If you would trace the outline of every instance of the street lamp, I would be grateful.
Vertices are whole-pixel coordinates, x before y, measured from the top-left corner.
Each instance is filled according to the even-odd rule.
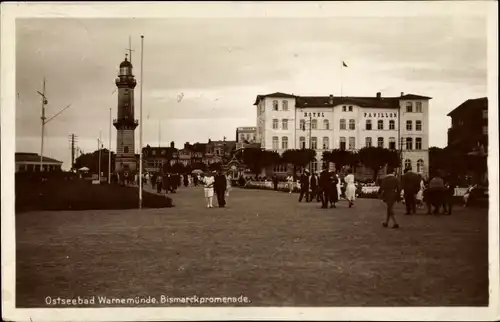
[[[41,118],[42,122],[41,137],[41,143],[40,164],[40,172],[44,171],[43,170],[43,155],[44,143],[45,125],[58,116],[71,106],[71,104],[68,105],[57,113],[48,119],[45,116],[45,107],[48,103],[47,96],[46,98],[45,93],[46,81],[44,77],[43,82],[43,87],[42,92],[37,91],[38,94],[41,95],[42,99],[42,114]]]

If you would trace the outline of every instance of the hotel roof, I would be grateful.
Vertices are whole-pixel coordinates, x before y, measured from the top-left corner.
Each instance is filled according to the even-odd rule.
[[[35,153],[16,152],[15,155],[15,162],[40,162],[40,157],[41,156],[36,153]],[[61,164],[64,162],[54,159],[43,156],[43,163],[54,163]]]

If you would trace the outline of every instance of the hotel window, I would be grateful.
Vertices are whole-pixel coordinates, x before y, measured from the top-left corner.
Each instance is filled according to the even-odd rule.
[[[367,147],[371,147],[372,145],[372,138],[370,137],[366,137],[365,140],[365,146]]]
[[[349,106],[348,109],[349,112],[352,112],[353,110],[353,106]]]
[[[242,142],[246,139],[245,138],[244,134],[240,134],[240,142]]]
[[[286,149],[284,150],[288,149],[288,137],[284,136],[283,138],[282,136],[282,149]]]
[[[418,113],[422,113],[422,102],[416,102],[416,112]]]
[[[272,105],[273,103],[273,111],[278,111],[278,102],[277,100],[273,100]]]
[[[384,138],[382,137],[378,137],[377,140],[377,146],[383,148],[384,146]]]
[[[273,136],[272,139],[272,146],[273,150],[277,150],[279,147],[279,138],[277,136]]]
[[[156,150],[153,150],[152,153],[153,156],[156,155]],[[127,150],[128,150],[128,149],[127,148]]]
[[[411,102],[407,102],[406,105],[406,112],[408,113],[412,113],[413,111],[413,103]]]
[[[406,150],[413,150],[413,139],[411,138],[406,138]]]
[[[311,140],[311,149],[316,150],[317,148],[317,137],[312,137]]]
[[[161,152],[161,155],[165,155],[166,153],[165,149],[164,151],[163,149]]]
[[[349,137],[349,150],[354,150],[356,148],[355,145],[355,137]]]
[[[300,137],[299,140],[299,146],[301,149],[305,149],[306,141],[305,142],[305,137]]]
[[[485,119],[489,118],[488,117],[488,111],[487,109],[483,109],[482,113],[482,117]]]
[[[328,148],[329,150],[329,137],[323,137],[323,149],[327,150]]]
[[[409,120],[407,121],[406,122],[406,130],[408,131],[412,131],[412,122],[413,121]]]
[[[412,163],[410,159],[406,159],[404,162],[404,166],[406,170],[407,169],[411,168],[412,164]]]
[[[313,129],[317,129],[317,120],[315,119],[314,118],[311,122],[311,128]]]
[[[305,121],[306,120],[302,119],[300,121],[300,128],[301,130],[305,130]]]
[[[283,111],[288,111],[288,100],[287,102],[286,100],[282,102],[282,107]]]
[[[340,137],[340,148],[341,150],[345,150],[346,148],[346,138],[344,137]]]
[[[383,130],[384,128],[384,121],[382,120],[378,120],[377,123],[377,129],[379,130]]]
[[[323,120],[324,129],[329,130],[329,122],[326,118],[325,120]]]
[[[345,112],[347,111],[347,106],[342,106],[342,111]]]
[[[483,135],[488,135],[488,127],[486,126],[484,126],[482,127],[483,131]]]
[[[418,131],[422,131],[422,122],[421,120],[417,120],[415,124],[415,130]]]
[[[417,162],[417,173],[423,173],[424,167],[424,161],[421,159],[420,158]]]
[[[355,130],[355,121],[354,119],[350,119],[349,122],[349,129],[351,130]]]
[[[415,150],[421,150],[422,148],[422,138],[416,138],[415,141]]]
[[[278,119],[273,119],[272,128],[274,129],[278,129],[279,122]]]
[[[395,130],[395,122],[394,120],[390,120],[389,123],[389,130]]]
[[[396,142],[394,137],[390,137],[389,140],[389,149],[394,150],[396,149]]]
[[[372,130],[372,124],[371,120],[366,120],[366,130]]]
[[[310,165],[311,169],[311,172],[317,172],[317,162],[318,161],[315,160],[311,161]]]
[[[284,130],[288,130],[288,121],[287,119],[283,119],[282,122],[282,129]]]
[[[346,130],[346,121],[345,119],[341,119],[340,122],[340,130]]]

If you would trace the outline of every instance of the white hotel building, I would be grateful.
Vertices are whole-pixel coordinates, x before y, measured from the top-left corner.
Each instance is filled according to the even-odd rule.
[[[355,151],[367,146],[380,146],[386,148],[400,150],[399,142],[402,142],[402,158],[405,166],[411,166],[413,170],[427,177],[429,164],[428,149],[429,117],[429,103],[430,97],[401,93],[401,97],[383,97],[378,93],[372,97],[301,96],[282,93],[275,93],[266,95],[258,95],[254,104],[257,108],[257,126],[256,139],[265,150],[274,150],[281,153],[287,149],[311,148],[317,151],[316,160],[312,165],[313,171],[320,171],[322,162],[322,152],[334,149],[345,149]],[[279,168],[278,173],[287,171],[284,166]]]

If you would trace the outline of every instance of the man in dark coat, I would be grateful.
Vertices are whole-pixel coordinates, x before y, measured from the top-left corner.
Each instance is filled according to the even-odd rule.
[[[455,189],[457,185],[457,180],[456,176],[452,174],[449,174],[444,178],[445,188],[443,199],[443,210],[445,214],[451,215],[452,211],[454,192],[455,194]]]
[[[329,187],[329,195],[330,207],[332,208],[336,208],[336,203],[337,203],[339,199],[338,192],[337,188],[338,180],[336,173],[333,171],[329,171],[328,173]]]
[[[302,175],[301,174],[300,181],[300,191],[299,202],[301,202],[305,194],[305,197],[306,203],[309,199],[309,171],[307,170],[306,169]]]
[[[219,171],[215,176],[214,181],[214,191],[217,197],[217,199],[219,207],[225,207],[226,204],[225,199],[225,194],[227,187],[227,181],[226,177],[223,173]]]
[[[395,229],[400,228],[395,218],[393,208],[395,203],[400,201],[400,197],[401,191],[399,179],[394,175],[394,171],[392,171],[382,180],[380,190],[379,192],[382,200],[387,204],[387,210],[386,221],[382,223],[384,227],[388,227],[389,221],[392,219],[394,223],[393,228]]]
[[[308,202],[312,201],[313,199],[317,197],[317,192],[318,186],[317,177],[314,171],[310,177],[309,183],[310,187],[310,193]]]
[[[321,193],[320,198],[322,203],[322,207],[320,208],[328,208],[328,203],[330,199],[330,189],[331,185],[330,183],[328,171],[325,169],[320,173],[319,182],[319,188],[321,189]]]
[[[185,187],[188,187],[189,183],[188,176],[189,175],[185,174],[183,176],[183,182]]]
[[[416,214],[416,195],[420,189],[420,183],[421,179],[419,175],[411,171],[411,168],[406,168],[405,173],[402,177],[402,187],[404,191],[404,195],[406,208],[406,215]]]
[[[274,190],[277,191],[278,191],[278,178],[276,174],[274,174],[272,179],[274,187]]]

